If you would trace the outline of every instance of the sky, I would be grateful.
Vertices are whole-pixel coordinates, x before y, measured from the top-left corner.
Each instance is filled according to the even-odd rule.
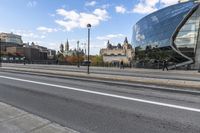
[[[169,6],[178,2],[178,0],[0,0],[0,32],[5,32],[17,34],[22,36],[23,42],[34,42],[39,45],[47,47],[51,49],[59,50],[60,43],[65,43],[68,38],[71,50],[77,47],[77,41],[79,41],[80,47],[84,49],[85,44],[87,44],[87,24],[89,23],[92,25],[91,30],[91,55],[99,54],[99,50],[106,47],[106,44],[109,39],[113,45],[117,45],[119,43],[123,43],[126,36],[131,44],[132,29],[133,25],[139,20],[143,17],[155,11],[165,7]]]

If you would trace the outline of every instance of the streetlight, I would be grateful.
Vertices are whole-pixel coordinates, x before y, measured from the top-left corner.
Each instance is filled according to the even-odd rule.
[[[89,54],[90,50],[90,34],[91,24],[87,24],[88,32],[88,68],[87,73],[89,74],[90,73],[89,70],[90,63],[89,59],[90,53]]]
[[[79,41],[77,41],[77,53],[78,61],[78,65],[77,63],[78,69],[80,67],[79,60],[79,51],[80,53],[79,48]]]

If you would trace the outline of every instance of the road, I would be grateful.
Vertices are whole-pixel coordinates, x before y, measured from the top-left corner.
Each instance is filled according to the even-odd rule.
[[[5,72],[0,72],[0,101],[10,104],[29,112],[40,116],[83,133],[152,133],[200,133],[200,95],[184,94],[163,91],[131,86],[125,86],[118,84],[98,82],[93,82],[82,80],[53,78],[26,74],[11,73]]]

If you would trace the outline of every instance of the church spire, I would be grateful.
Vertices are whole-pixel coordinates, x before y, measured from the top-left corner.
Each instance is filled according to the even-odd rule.
[[[60,48],[60,52],[63,53],[64,51],[64,47],[62,43],[61,42]]]
[[[107,48],[110,49],[112,48],[112,44],[111,46],[109,39],[107,43]]]
[[[65,44],[65,51],[69,51],[69,43],[67,38],[67,42]]]
[[[127,37],[125,37],[124,44],[128,44],[128,40]]]

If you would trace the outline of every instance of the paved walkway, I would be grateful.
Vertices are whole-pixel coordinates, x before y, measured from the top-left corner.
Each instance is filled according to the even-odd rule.
[[[173,74],[187,74],[196,75],[200,75],[200,72],[199,74],[198,70],[176,70],[162,71],[162,69],[154,69],[136,68],[130,68],[128,67],[124,69],[120,69],[116,67],[99,67],[91,66],[90,69],[93,73],[93,71],[96,72],[97,70],[100,71],[107,71],[130,72],[136,72],[141,73],[139,72],[146,73],[161,73],[166,74],[164,73]],[[80,68],[77,68],[77,66],[65,65],[52,65],[34,64],[30,64],[22,65],[24,64],[7,63],[3,63],[2,66],[5,67],[22,68],[39,69],[45,68],[46,69],[56,70],[75,71],[86,72],[87,66],[80,66]]]
[[[196,72],[194,73],[191,72],[190,74],[187,74],[183,72],[179,74],[172,74],[172,77],[169,77],[170,72],[162,72],[158,74],[155,74],[158,76],[154,77],[156,75],[151,73],[145,74],[140,74],[136,76],[132,75],[118,75],[99,73],[91,73],[88,75],[87,73],[72,71],[62,71],[58,69],[53,70],[49,69],[34,68],[22,67],[2,67],[2,71],[6,72],[7,71],[11,72],[18,71],[22,72],[33,73],[41,75],[60,77],[66,77],[66,76],[83,78],[90,79],[95,79],[107,81],[109,80],[120,81],[130,82],[134,83],[145,84],[149,84],[163,86],[177,87],[181,88],[194,89],[200,89],[200,84],[199,77],[200,79],[200,74]],[[150,70],[145,70],[148,71],[152,71]]]
[[[37,116],[26,112],[11,106],[4,103],[0,102],[0,133],[77,133],[77,132],[65,127],[63,127],[55,123],[50,122],[50,121]]]

